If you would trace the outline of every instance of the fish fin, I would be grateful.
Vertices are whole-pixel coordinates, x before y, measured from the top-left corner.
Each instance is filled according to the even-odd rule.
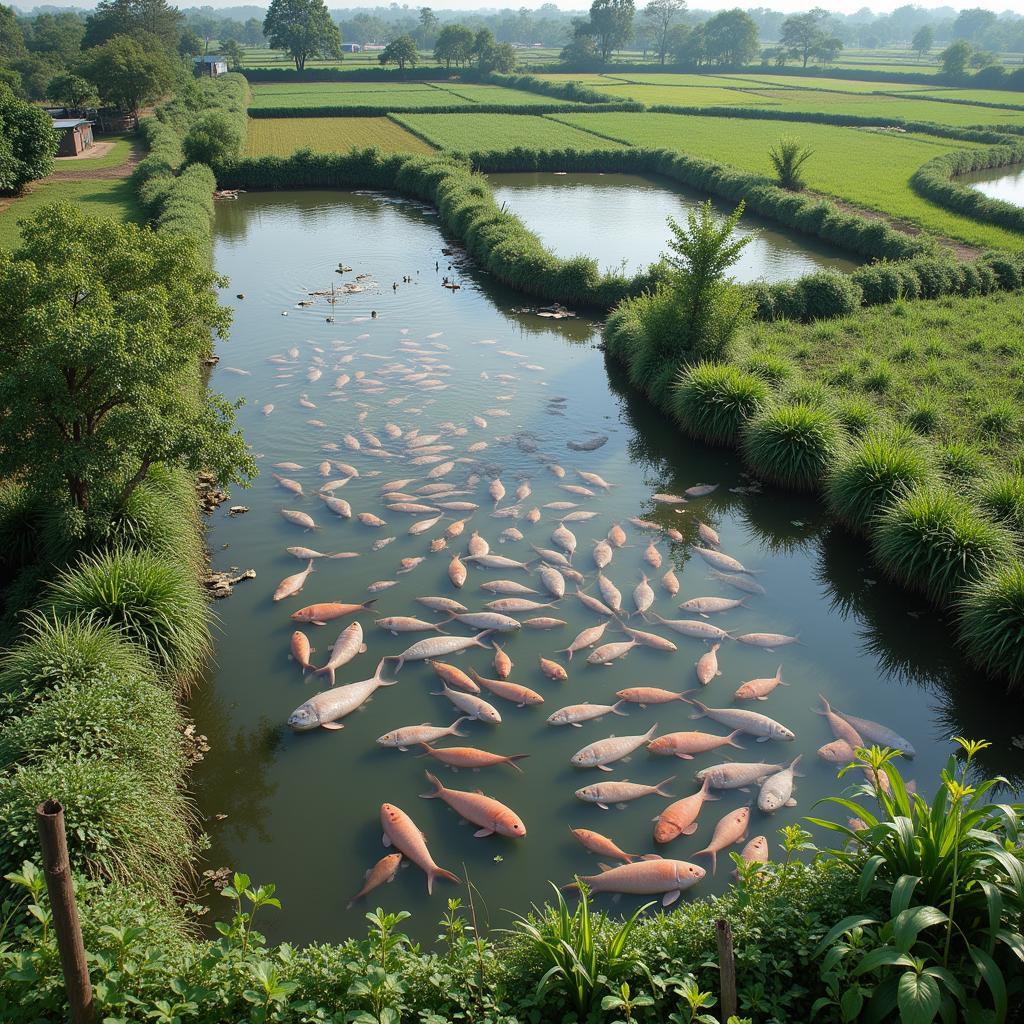
[[[664,859],[661,857],[663,856],[653,853],[641,855],[640,859],[645,861],[658,860]]]
[[[598,866],[602,874],[611,870],[612,870],[612,865],[605,864],[599,861]]]
[[[675,757],[676,756],[681,759],[688,760],[693,760],[693,755],[686,753],[676,753]]]
[[[644,736],[644,741],[650,741],[654,736],[658,727],[658,723],[654,723]]]
[[[751,791],[749,786],[746,786],[742,787],[737,787],[739,791],[739,792],[746,793],[750,793]]]
[[[372,607],[376,603],[378,599],[377,598],[373,598],[369,600],[362,603],[362,609],[368,609]]]
[[[407,746],[400,746],[396,748],[402,752],[407,752],[408,748]]]
[[[668,907],[678,900],[680,896],[680,890],[676,889],[664,894],[661,901],[663,907]]]
[[[326,620],[319,620],[313,619],[315,620],[310,620],[313,625],[321,626],[326,624]]]
[[[698,827],[696,823],[692,823],[686,829],[681,830],[681,834],[686,836],[690,836],[696,832]]]
[[[344,725],[342,723],[334,722],[329,722],[325,723],[321,723],[320,727],[327,730],[334,731],[340,730],[344,728]]]
[[[790,798],[784,805],[788,808],[797,806],[797,802],[794,798]]]
[[[595,805],[597,806],[601,809],[605,810],[609,809],[607,804],[605,803],[599,802]]]
[[[390,837],[385,833],[382,836],[382,845],[385,847],[392,847],[392,841]]]
[[[530,756],[529,754],[516,754],[507,756],[507,763],[513,768],[521,773],[522,769],[515,763],[518,761],[526,758]]]
[[[770,737],[765,736],[761,736],[756,738],[755,742],[759,743],[763,743],[768,741]]]
[[[430,783],[435,786],[435,791],[425,794],[419,794],[423,798],[428,799],[437,797],[445,788],[438,778],[428,771],[425,771],[425,775]]]
[[[761,701],[766,701],[769,699],[765,696],[758,696],[754,699]]]
[[[360,654],[364,653],[368,650],[368,646],[366,644],[362,644],[360,647],[359,652]]]
[[[572,722],[571,721],[570,726],[577,728],[582,728],[582,724],[581,724],[577,722]]]
[[[600,770],[607,772],[612,772],[613,769],[605,765],[597,765],[596,767]]]
[[[493,829],[487,828],[482,828],[473,833],[475,838],[483,838],[495,834]]]

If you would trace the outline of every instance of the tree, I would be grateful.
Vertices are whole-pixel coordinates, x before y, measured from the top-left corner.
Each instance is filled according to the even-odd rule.
[[[68,72],[64,72],[52,78],[47,89],[48,98],[69,109],[81,110],[98,105],[99,97],[93,84],[83,77]]]
[[[65,64],[70,64],[80,52],[85,30],[84,21],[76,14],[68,12],[38,14],[31,22],[31,35],[25,40],[29,49],[34,52],[51,54],[57,57]]]
[[[221,40],[220,49],[221,54],[227,59],[230,67],[234,70],[240,69],[244,60],[245,52],[243,48],[239,42],[233,39]]]
[[[997,24],[997,15],[992,11],[981,8],[961,10],[952,26],[952,40],[966,40],[972,42],[981,42],[983,37]]]
[[[430,44],[436,39],[439,29],[439,21],[430,7],[422,7],[419,12],[419,24],[418,33],[420,45],[425,49],[430,48]]]
[[[401,71],[405,70],[406,66],[415,66],[418,61],[418,53],[416,43],[412,36],[408,34],[404,34],[391,41],[379,55],[379,63],[384,64],[396,63]]]
[[[593,0],[587,21],[578,25],[578,32],[593,37],[603,62],[607,62],[613,50],[622,48],[631,36],[635,8],[633,0]]]
[[[122,34],[87,51],[82,67],[83,74],[96,86],[102,99],[136,115],[141,107],[165,94],[173,86],[176,75],[176,65],[157,47],[146,47],[136,39]]]
[[[919,58],[923,58],[927,56],[934,44],[935,38],[935,33],[934,28],[930,25],[924,25],[914,34],[911,45],[913,50],[918,54]]]
[[[234,430],[233,408],[219,396],[204,392],[199,374],[200,361],[209,354],[211,333],[225,335],[231,314],[217,304],[214,287],[225,282],[214,274],[204,253],[188,237],[164,237],[148,229],[87,215],[69,203],[45,206],[23,224],[21,246],[13,252],[0,252],[0,308],[5,309],[0,335],[0,472],[4,477],[21,479],[39,496],[86,513],[121,509],[152,466],[177,466],[194,473],[207,468],[224,484],[251,476],[256,468],[241,435]]]
[[[691,27],[683,25],[676,26],[673,30],[669,40],[669,51],[675,63],[685,67],[699,67],[707,62],[706,36],[704,23]]]
[[[169,5],[166,0],[100,0],[94,12],[87,17],[83,45],[89,49],[120,35],[141,37],[145,34],[156,38],[166,50],[174,50],[178,45],[183,17],[178,9]]]
[[[740,66],[751,62],[759,53],[758,30],[753,20],[745,11],[738,9],[723,11],[711,17],[704,25],[706,53],[710,62],[722,66]]]
[[[0,60],[7,62],[12,62],[25,56],[26,52],[25,40],[13,8],[0,5]]]
[[[559,60],[562,65],[573,70],[587,70],[601,66],[601,58],[597,51],[594,39],[586,35],[576,35],[560,52]]]
[[[17,194],[30,181],[43,177],[52,170],[56,144],[52,120],[44,110],[16,96],[6,84],[0,84],[0,193]]]
[[[972,55],[973,49],[969,43],[963,40],[959,40],[948,47],[939,55],[942,65],[943,74],[951,79],[961,79],[966,76],[967,68]]]
[[[844,45],[841,39],[836,36],[830,36],[823,33],[821,38],[815,46],[813,52],[813,56],[822,64],[826,64],[834,62],[839,53],[842,51]]]
[[[272,0],[264,21],[263,31],[271,46],[285,50],[293,60],[297,71],[303,71],[307,60],[312,57],[341,58],[341,35],[337,26],[332,20],[323,0]]]
[[[642,12],[643,17],[652,24],[654,45],[657,52],[660,65],[664,65],[669,51],[669,41],[672,29],[678,16],[686,10],[686,0],[649,0]]]
[[[249,18],[244,24],[242,34],[242,42],[250,46],[262,46],[265,41],[263,26],[263,22],[256,18]]]
[[[473,32],[467,27],[457,24],[451,24],[444,27],[439,34],[434,46],[434,56],[436,60],[444,62],[447,69],[453,64],[459,66],[469,61],[475,40]]]
[[[182,32],[178,44],[177,50],[180,55],[187,57],[197,56],[203,54],[205,49],[205,45],[204,41],[193,29],[186,27]]]
[[[793,56],[801,60],[805,69],[817,48],[826,36],[822,24],[827,16],[827,12],[817,7],[809,13],[791,16],[783,22],[780,37],[781,44],[787,48]]]
[[[208,111],[197,119],[189,129],[182,142],[182,150],[188,163],[202,163],[218,168],[237,159],[241,151],[243,140],[242,131],[235,118],[222,111]]]

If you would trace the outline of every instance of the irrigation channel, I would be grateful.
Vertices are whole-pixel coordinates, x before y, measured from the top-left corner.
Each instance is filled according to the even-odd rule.
[[[383,856],[380,804],[393,803],[413,817],[439,866],[470,877],[484,898],[483,919],[498,927],[550,894],[547,883],[597,871],[598,860],[569,833],[570,826],[597,830],[633,854],[653,852],[652,821],[671,801],[657,794],[604,810],[573,795],[581,787],[616,781],[657,784],[677,798],[696,792],[695,771],[726,760],[787,764],[802,754],[795,806],[767,816],[754,806],[749,836],[766,835],[776,854],[776,829],[811,812],[816,800],[849,786],[815,752],[834,737],[813,709],[821,692],[840,710],[885,724],[905,736],[918,751],[906,774],[932,783],[956,732],[994,740],[985,768],[1024,776],[1024,754],[1012,742],[1023,727],[1005,712],[1004,698],[958,665],[947,627],[926,604],[882,584],[860,542],[832,528],[816,500],[758,489],[736,455],[688,441],[633,391],[600,351],[598,328],[586,319],[547,319],[451,253],[431,210],[391,196],[306,192],[248,194],[217,207],[215,265],[231,282],[220,297],[237,311],[230,341],[220,344],[211,386],[246,402],[238,416],[263,470],[251,490],[238,489],[211,520],[209,540],[216,569],[257,570],[220,603],[216,660],[206,685],[197,688],[193,714],[212,747],[192,779],[213,843],[206,867],[231,866],[277,884],[285,909],[260,922],[274,940],[338,940],[363,931],[362,914],[377,905],[413,911],[407,930],[430,942],[448,896],[466,896],[466,886],[439,879],[428,898],[423,871],[413,866],[347,910],[368,869]],[[340,630],[358,620],[368,649],[338,671],[338,685],[370,678],[378,662],[437,632],[392,635],[374,620],[405,615],[443,624],[417,597],[456,598],[474,613],[502,597],[482,585],[508,579],[539,592],[526,598],[553,606],[515,614],[516,619],[559,618],[565,625],[497,636],[514,665],[510,679],[543,695],[544,705],[524,707],[484,691],[503,719],[500,725],[464,722],[466,738],[439,741],[528,757],[519,763],[455,772],[433,758],[381,747],[376,739],[402,726],[451,724],[459,717],[426,661],[385,665],[386,686],[337,730],[292,731],[290,713],[325,686],[327,677],[305,674],[289,655],[293,611],[315,602],[376,600],[373,609],[304,630],[322,667]],[[667,619],[699,619],[737,636],[755,631],[799,635],[800,643],[769,651],[725,638],[718,653],[721,674],[694,696],[715,707],[729,707],[741,682],[782,672],[783,682],[766,700],[736,703],[784,723],[796,740],[740,743],[686,760],[639,750],[609,773],[570,765],[574,752],[603,737],[691,730],[728,734],[682,701],[628,710],[576,728],[546,724],[549,715],[566,705],[615,702],[616,690],[643,685],[685,692],[698,687],[694,666],[709,645],[660,625],[651,612]],[[627,538],[604,570],[631,612],[634,589],[646,573],[656,596],[647,621],[634,613],[625,624],[673,640],[675,654],[640,645],[607,667],[555,653],[606,618],[584,607],[570,578],[561,601],[546,597],[534,546],[553,549],[560,516],[583,512],[564,524],[578,539],[572,564],[587,594],[600,598],[593,547],[618,522]],[[425,800],[428,769],[456,790],[481,790],[516,810],[529,830],[525,838],[481,837],[441,800]],[[709,874],[682,898],[724,890],[732,867],[724,850],[712,877],[709,857],[696,857],[722,816],[757,799],[757,786],[704,805],[695,834],[678,838],[657,852],[703,865]],[[694,547],[700,522],[719,532],[722,550],[744,563],[766,595],[746,594],[718,580]],[[465,586],[452,586],[448,564],[476,531],[495,553],[530,566],[489,570],[468,561]],[[434,516],[388,509],[381,493],[386,482],[418,505],[471,501],[478,511],[447,510],[425,533],[410,535],[411,525]],[[285,551],[291,545],[358,557],[317,560],[301,594],[274,603],[275,587],[308,564]],[[441,660],[494,679],[493,649],[475,648]],[[317,490],[347,477],[334,463],[348,463],[360,473],[332,492],[351,505],[352,520],[333,513]],[[706,620],[678,604],[704,595],[745,601]],[[309,533],[282,517],[281,509],[306,512],[319,527]],[[708,496],[657,502],[702,483],[718,485]],[[564,666],[568,680],[551,680],[540,668],[541,655]],[[320,293],[347,282],[361,287],[330,304]],[[461,517],[466,527],[441,550],[429,549]],[[647,520],[683,535],[680,542],[630,520]],[[628,640],[612,619],[600,644]],[[274,473],[303,485],[303,498],[284,490]],[[672,598],[661,581],[671,567],[681,588]],[[625,911],[637,900],[602,898],[603,905]],[[475,630],[455,622],[441,627],[470,638]],[[364,526],[357,514],[373,513],[387,525]],[[491,481],[499,478],[506,493],[495,502]],[[662,565],[649,564],[651,541]]]
[[[709,197],[660,177],[624,174],[525,172],[488,175],[497,202],[518,215],[557,255],[567,258],[583,253],[596,259],[601,269],[621,270],[633,275],[644,269],[667,250],[670,233],[665,217],[672,216],[685,224],[686,215]],[[761,218],[746,214],[737,227],[738,236],[756,235],[743,251],[734,273],[741,279],[789,280],[823,268],[852,271],[860,262],[843,251],[808,236],[794,235]],[[734,206],[717,198],[713,204],[720,213],[730,213]]]
[[[991,198],[1001,200],[1024,207],[1024,165],[1018,164],[1011,167],[1002,167],[972,172],[956,178],[958,182],[972,186]]]

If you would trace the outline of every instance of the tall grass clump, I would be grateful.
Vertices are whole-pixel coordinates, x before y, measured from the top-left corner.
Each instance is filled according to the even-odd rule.
[[[1024,565],[1016,559],[992,569],[965,587],[958,603],[958,618],[959,636],[970,660],[992,675],[1006,679],[1012,688],[1017,689],[1024,685]]]
[[[0,485],[0,564],[17,569],[33,561],[37,555],[39,543],[39,524],[45,512],[45,503],[22,484],[12,481],[3,481]]]
[[[896,432],[873,432],[858,440],[846,450],[829,473],[826,485],[826,497],[834,513],[855,530],[864,531],[883,507],[907,489],[932,482],[936,473],[924,448],[907,435]]]
[[[763,380],[730,364],[701,363],[682,372],[677,379],[673,406],[676,417],[691,434],[711,443],[726,445],[736,444],[746,423],[766,407],[769,396],[769,388]]]
[[[983,478],[975,483],[974,496],[980,507],[995,520],[1002,522],[1019,533],[1024,534],[1024,477],[1014,472],[998,472]]]
[[[116,550],[82,558],[78,565],[61,572],[46,598],[46,606],[55,615],[66,618],[89,616],[124,632],[127,637],[147,650],[159,668],[170,676],[178,686],[185,688],[201,669],[212,648],[206,620],[207,609],[190,568],[177,562],[143,551]]]
[[[803,146],[798,139],[791,137],[783,137],[769,151],[769,158],[775,171],[776,179],[779,186],[789,191],[802,191],[806,183],[801,170],[806,161],[815,154],[813,150]]]
[[[898,582],[922,593],[938,604],[947,606],[968,583],[979,578],[991,567],[1009,558],[1013,550],[1012,540],[1007,531],[989,518],[973,503],[943,485],[925,485],[916,488],[894,501],[880,513],[872,541],[876,560],[886,574]]]
[[[741,446],[744,460],[756,475],[772,483],[797,490],[811,490],[819,486],[826,472],[841,450],[842,436],[838,421],[830,411],[802,403],[792,403],[770,409],[751,421],[744,432]]]

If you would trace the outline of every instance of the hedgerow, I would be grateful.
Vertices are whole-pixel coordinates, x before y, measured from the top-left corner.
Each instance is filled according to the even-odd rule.
[[[378,117],[390,114],[414,113],[419,114],[498,114],[537,115],[580,112],[580,105],[575,102],[554,102],[550,104],[475,104],[469,107],[465,105],[441,104],[430,106],[405,106],[394,102],[375,105],[370,104],[318,106],[314,108],[307,106],[255,107],[250,109],[249,116],[256,119],[290,118],[314,115],[318,117]],[[644,108],[642,104],[625,101],[613,101],[587,108],[604,112],[641,112]]]

